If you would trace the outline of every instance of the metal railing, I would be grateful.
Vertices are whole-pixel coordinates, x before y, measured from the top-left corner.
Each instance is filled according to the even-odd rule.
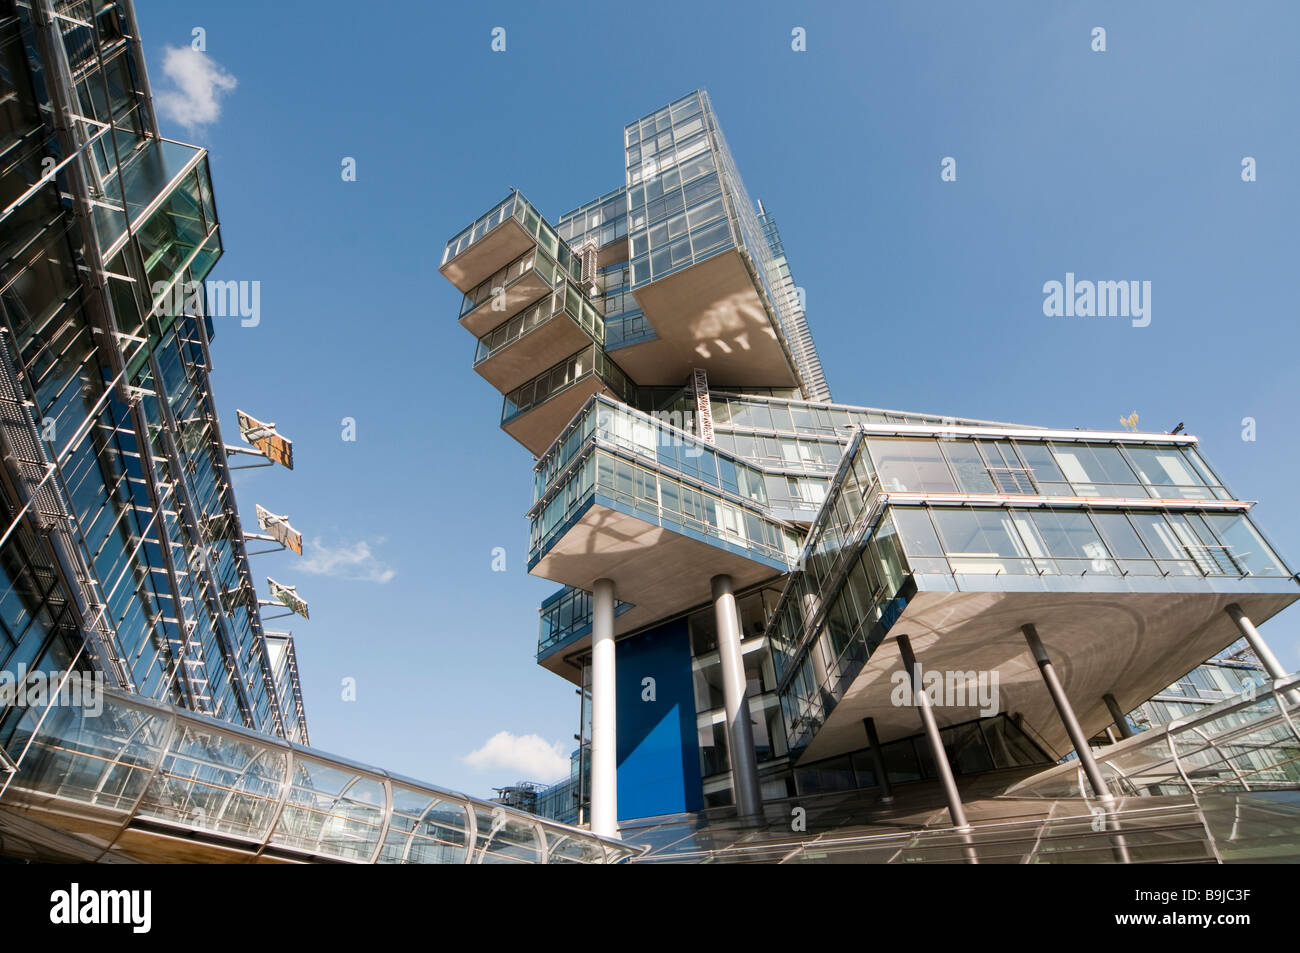
[[[1204,794],[1300,789],[1300,673],[1260,684],[1200,711],[1093,752],[1099,767],[1114,793],[1125,795]],[[1076,760],[1030,778],[1008,791],[1013,796],[1054,798],[1085,795],[1090,789]]]
[[[19,811],[27,819],[89,841],[101,858],[118,849],[139,860],[174,859],[176,838],[182,838],[192,859],[230,860],[231,854],[304,862],[367,863],[616,863],[638,852],[640,848],[412,780],[113,689],[104,689],[102,710],[62,704],[28,710],[16,733],[25,756],[0,793],[0,813]],[[148,853],[156,842],[159,856]]]

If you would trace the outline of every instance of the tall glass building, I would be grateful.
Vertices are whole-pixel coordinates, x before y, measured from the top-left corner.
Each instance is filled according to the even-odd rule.
[[[759,817],[764,801],[837,789],[931,779],[942,784],[956,826],[966,823],[954,778],[1047,769],[1075,749],[1092,769],[1087,741],[1244,635],[1273,680],[1285,675],[1254,628],[1300,597],[1294,575],[1190,435],[1066,430],[833,403],[775,218],[749,196],[707,94],[698,90],[624,127],[624,184],[550,221],[515,190],[447,242],[440,271],[464,296],[458,320],[478,340],[473,369],[503,395],[502,428],[535,455],[528,571],[562,586],[541,605],[538,663],[574,684],[581,698],[580,739],[572,778],[538,798],[547,811],[575,813],[604,835],[639,819],[731,806],[739,819]],[[961,674],[971,697],[932,705],[919,690],[897,702],[897,675],[920,686],[923,670]],[[997,709],[977,703],[975,680],[997,676]],[[1097,772],[1093,795],[1111,797]]]
[[[283,703],[300,695],[288,645],[275,666],[265,640],[209,379],[212,321],[204,314],[204,295],[173,295],[175,287],[200,288],[223,251],[206,150],[161,137],[153,110],[131,3],[35,2],[2,4],[0,34],[5,106],[0,122],[5,161],[0,171],[4,265],[0,275],[0,408],[4,460],[0,499],[5,514],[0,559],[0,652],[5,670],[100,672],[110,686],[282,738],[307,739],[301,706]],[[20,709],[10,708],[0,722],[0,745],[15,758],[26,726]]]

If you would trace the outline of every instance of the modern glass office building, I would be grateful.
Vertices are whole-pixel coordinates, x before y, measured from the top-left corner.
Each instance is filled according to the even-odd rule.
[[[459,322],[478,339],[474,369],[503,395],[502,428],[535,455],[528,571],[563,586],[541,605],[538,662],[578,688],[581,741],[570,780],[537,794],[537,811],[577,817],[608,836],[648,818],[732,807],[740,820],[761,816],[763,802],[825,791],[932,779],[942,785],[957,827],[965,823],[954,778],[1043,771],[1082,746],[1080,760],[1095,768],[1086,742],[1244,636],[1273,680],[1285,675],[1254,627],[1300,597],[1296,578],[1190,435],[1066,430],[834,403],[776,221],[746,190],[707,93],[696,91],[624,127],[624,184],[550,221],[515,190],[447,242],[440,271],[464,296]],[[897,702],[897,674],[920,686],[924,669],[970,680],[971,697],[934,703],[918,691]],[[997,676],[997,710],[976,703],[975,681]]]
[[[283,703],[300,696],[289,649],[280,688],[262,627],[209,379],[213,321],[205,315],[203,295],[173,295],[175,287],[200,287],[223,252],[206,151],[161,137],[153,110],[131,3],[56,2],[4,3],[0,19],[5,107],[0,131],[5,159],[0,175],[4,266],[0,276],[0,397],[3,446],[0,643],[4,670],[96,671],[113,687],[280,737],[306,737],[300,709]],[[0,745],[16,760],[26,727],[23,709],[9,708],[0,722]]]

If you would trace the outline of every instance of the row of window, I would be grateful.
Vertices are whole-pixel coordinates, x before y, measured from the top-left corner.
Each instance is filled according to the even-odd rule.
[[[841,436],[858,424],[875,424],[896,423],[926,425],[969,425],[977,422],[958,418],[948,418],[870,410],[857,410],[831,405],[794,402],[788,403],[748,399],[725,395],[710,395],[715,429],[725,429]]]
[[[530,538],[530,560],[538,556],[594,492],[626,507],[631,513],[651,522],[687,535],[698,535],[736,544],[772,559],[790,561],[799,546],[796,533],[770,521],[759,512],[729,501],[677,479],[598,449],[586,458],[533,517]]]
[[[985,494],[1034,494],[1054,496],[1179,499],[1232,499],[1192,446],[1094,443],[1090,442],[1037,442],[1003,439],[938,439],[930,437],[868,437],[865,444],[881,487],[888,491]]]
[[[1242,513],[1076,510],[1044,509],[1027,510],[927,507],[890,507],[912,570],[922,572],[1043,574],[1232,575],[1289,576],[1289,572]]]
[[[514,316],[478,340],[475,357],[475,364],[499,352],[531,331],[559,315],[566,314],[571,318],[597,343],[604,343],[604,323],[597,311],[572,283],[566,282],[561,289],[545,297]]]
[[[558,363],[505,396],[503,405],[502,422],[506,421],[544,402],[585,377],[595,373],[620,399],[630,396],[632,385],[626,376],[598,346],[592,345]]]

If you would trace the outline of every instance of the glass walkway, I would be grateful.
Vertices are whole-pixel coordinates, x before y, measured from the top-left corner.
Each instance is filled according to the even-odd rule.
[[[442,789],[112,689],[103,690],[103,711],[65,705],[29,709],[8,744],[18,770],[0,774],[0,836],[7,856],[88,861],[454,864],[517,863],[615,863],[639,852],[640,848]]]

